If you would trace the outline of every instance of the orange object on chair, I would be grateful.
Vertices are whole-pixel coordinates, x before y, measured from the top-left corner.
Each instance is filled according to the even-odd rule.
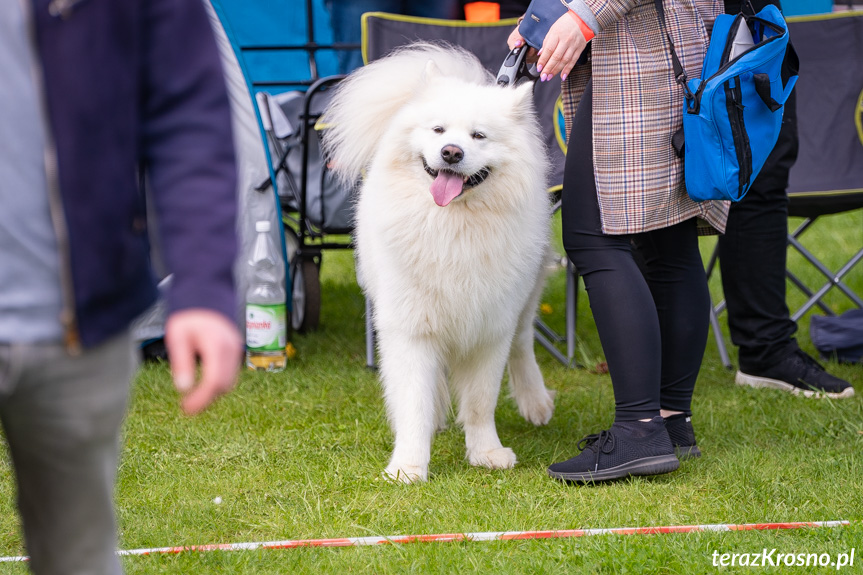
[[[473,22],[494,22],[500,20],[500,5],[495,2],[483,2],[479,1],[467,3],[464,6],[465,20]]]

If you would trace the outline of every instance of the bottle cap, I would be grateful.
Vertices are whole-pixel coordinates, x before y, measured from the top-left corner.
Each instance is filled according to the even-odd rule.
[[[270,222],[266,220],[256,221],[255,228],[256,232],[269,232],[271,228],[270,226]]]

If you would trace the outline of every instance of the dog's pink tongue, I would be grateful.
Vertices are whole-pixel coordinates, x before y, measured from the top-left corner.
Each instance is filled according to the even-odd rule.
[[[462,192],[464,182],[461,176],[452,172],[441,170],[431,185],[430,190],[437,205],[442,207],[447,205]]]

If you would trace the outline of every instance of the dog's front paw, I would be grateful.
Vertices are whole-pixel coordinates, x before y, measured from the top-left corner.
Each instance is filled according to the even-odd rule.
[[[554,411],[554,399],[556,392],[543,387],[536,392],[518,395],[515,398],[520,414],[529,422],[535,425],[546,425],[550,420]]]
[[[383,476],[386,480],[401,482],[407,484],[425,482],[428,478],[428,472],[427,468],[413,465],[399,464],[392,463],[383,471]]]
[[[476,466],[482,466],[493,469],[510,469],[517,463],[516,456],[512,449],[504,447],[494,449],[480,452],[469,452],[468,458],[471,465]]]

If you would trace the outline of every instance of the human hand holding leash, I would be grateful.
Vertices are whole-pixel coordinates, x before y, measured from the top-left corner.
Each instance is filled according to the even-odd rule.
[[[521,46],[526,43],[524,39],[520,33],[517,25],[512,31],[509,36],[507,40],[508,49],[512,50],[517,47]]]
[[[242,343],[237,327],[227,318],[216,312],[205,309],[186,309],[171,314],[166,322],[165,341],[171,364],[175,386],[183,396],[182,409],[188,415],[194,415],[204,410],[220,396],[230,391],[235,385],[241,360]],[[200,379],[196,381],[196,359],[201,361],[202,371]]]
[[[543,42],[542,48],[538,52],[530,46],[527,56],[527,62],[537,62],[537,71],[541,72],[540,81],[548,81],[560,72],[563,81],[577,62],[589,39],[585,35],[576,15],[570,11],[560,17],[551,27]],[[526,44],[517,25],[506,40],[510,50]]]

